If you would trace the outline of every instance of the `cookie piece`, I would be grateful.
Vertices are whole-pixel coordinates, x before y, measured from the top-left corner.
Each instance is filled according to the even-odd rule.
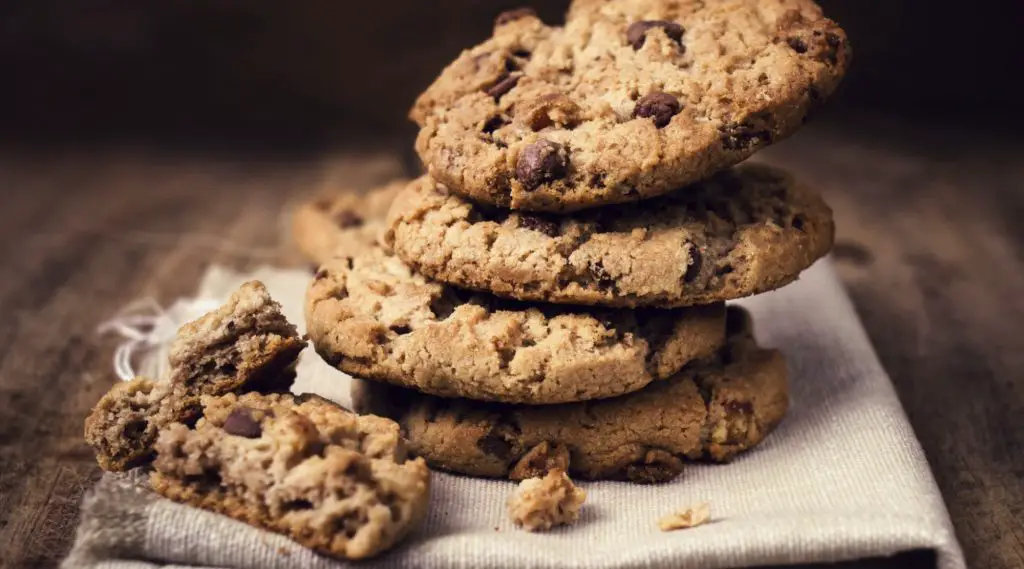
[[[836,88],[851,58],[846,34],[810,0],[728,0],[715,2],[651,0],[577,0],[572,3],[564,27],[548,27],[529,11],[497,22],[492,38],[462,53],[417,100],[409,116],[421,127],[415,147],[432,175],[463,196],[507,208],[537,211],[568,211],[653,197],[705,178],[792,134]]]
[[[203,418],[193,427],[178,423],[159,433],[151,485],[156,492],[175,501],[210,510],[289,537],[307,547],[341,559],[364,559],[386,551],[422,522],[428,506],[430,473],[422,459],[407,459],[398,426],[388,419],[358,416],[316,396],[247,393],[202,398]]]
[[[296,246],[303,256],[317,266],[327,261],[339,250],[357,252],[376,243],[383,228],[382,222],[394,197],[408,184],[408,180],[396,180],[365,193],[358,193],[354,191],[338,192],[332,195],[319,197],[302,204],[294,211],[292,218],[292,236]]]
[[[245,386],[249,391],[287,391],[294,379],[294,373],[287,373],[305,344],[294,325],[289,323],[281,311],[281,305],[273,300],[263,284],[257,281],[249,281],[232,294],[224,305],[196,320],[185,324],[178,332],[169,350],[172,382],[181,384],[197,394],[222,394]]]
[[[156,381],[145,378],[138,378],[116,384],[100,400],[85,421],[85,440],[94,449],[99,466],[106,471],[123,471],[147,462],[152,456],[152,446],[160,429],[173,423],[194,421],[199,415],[199,397],[188,393],[184,386],[166,381]]]
[[[523,480],[508,501],[509,514],[515,524],[529,531],[541,531],[548,530],[555,526],[573,524],[578,520],[580,511],[586,499],[586,492],[575,486],[563,470],[552,470],[547,475]]]
[[[761,442],[781,420],[789,405],[786,363],[779,351],[757,348],[750,333],[749,319],[740,309],[730,308],[730,342],[714,358],[688,366],[672,379],[655,382],[640,391],[612,399],[541,407],[482,403],[463,399],[442,399],[373,382],[358,381],[352,386],[356,410],[394,417],[403,427],[413,454],[424,457],[432,467],[475,476],[506,477],[525,470],[521,465],[539,445],[563,445],[569,449],[569,473],[584,479],[613,479],[647,483],[669,481],[680,473],[686,460],[726,461]]]
[[[379,249],[367,254],[335,258],[323,265],[308,292],[306,314],[308,333],[318,353],[338,369],[359,377],[383,381],[442,396],[458,396],[481,400],[538,404],[548,404],[607,397],[635,391],[654,380],[668,378],[690,361],[713,354],[725,339],[725,311],[722,303],[685,309],[601,310],[512,302],[487,295],[467,293],[413,273],[401,260]]]
[[[294,366],[305,343],[280,312],[280,305],[271,299],[262,283],[254,281],[242,285],[223,306],[180,329],[171,349],[171,377],[161,381],[143,378],[117,384],[101,398],[85,422],[85,440],[94,448],[100,468],[111,471],[122,471],[147,462],[152,456],[152,447],[159,430],[175,422],[192,422],[199,416],[199,395],[251,390],[288,391],[295,377]]]
[[[683,190],[636,204],[590,210],[560,217],[493,210],[452,194],[428,177],[419,179],[397,197],[390,212],[385,242],[417,272],[459,287],[487,291],[503,297],[556,303],[675,307],[723,301],[771,290],[789,283],[832,247],[834,228],[831,210],[814,191],[795,182],[788,172],[762,165],[750,164],[733,168]]]

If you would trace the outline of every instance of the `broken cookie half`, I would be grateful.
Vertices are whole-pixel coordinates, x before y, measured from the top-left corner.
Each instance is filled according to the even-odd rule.
[[[250,393],[202,397],[203,418],[193,427],[177,423],[159,433],[151,485],[159,494],[176,501],[206,509],[291,537],[296,542],[329,555],[347,559],[364,559],[390,547],[423,521],[428,505],[430,473],[423,459],[408,460],[397,423],[374,416],[358,416],[316,396]]]
[[[423,521],[428,502],[430,475],[423,459],[408,460],[398,425],[389,419],[357,415],[314,395],[296,397],[287,392],[295,377],[295,364],[305,342],[260,282],[245,283],[224,306],[181,328],[171,348],[169,376],[160,380],[141,378],[115,385],[98,403],[85,422],[85,437],[105,470],[120,471],[153,462],[152,488],[167,498],[222,514],[282,534],[323,553],[343,559],[362,559],[386,550]]]
[[[122,471],[147,462],[153,455],[152,447],[159,430],[175,422],[194,422],[200,413],[199,396],[205,394],[218,395],[232,392],[261,391],[273,392],[288,391],[294,380],[294,367],[305,342],[293,325],[287,322],[278,303],[272,299],[262,283],[253,281],[243,284],[221,307],[181,327],[170,349],[170,376],[163,380],[141,378],[115,385],[97,404],[85,422],[85,440],[94,448],[99,466],[110,471]]]

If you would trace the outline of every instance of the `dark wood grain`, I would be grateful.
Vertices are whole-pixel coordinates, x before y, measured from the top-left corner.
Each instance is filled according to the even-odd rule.
[[[329,183],[365,188],[403,172],[401,152],[365,150],[271,156],[191,155],[166,151],[76,150],[44,153],[7,150],[0,158],[0,377],[0,567],[52,566],[64,555],[73,536],[78,500],[99,474],[81,438],[82,418],[114,380],[110,369],[113,340],[96,336],[95,326],[135,297],[152,296],[164,303],[193,291],[204,268],[213,262],[243,268],[266,262],[296,263],[281,232],[289,204]],[[971,567],[1024,567],[1024,365],[1024,167],[1021,141],[949,126],[941,131],[865,119],[835,126],[816,126],[764,154],[765,159],[788,167],[822,190],[835,208],[839,229],[836,262],[883,362],[890,373],[936,475]],[[873,560],[842,567],[928,567],[935,561],[928,553],[915,553],[892,560]]]

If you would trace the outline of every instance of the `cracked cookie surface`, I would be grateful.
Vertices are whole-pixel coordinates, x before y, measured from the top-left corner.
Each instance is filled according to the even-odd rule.
[[[653,197],[702,179],[795,132],[835,89],[849,64],[850,50],[846,35],[812,0],[678,0],[575,0],[570,7],[564,28],[547,26],[528,9],[498,16],[492,38],[463,52],[418,99],[409,115],[421,128],[415,147],[431,174],[457,193],[494,205],[531,211],[568,211]]]
[[[99,465],[106,470],[121,471],[149,461],[159,430],[172,423],[194,421],[199,415],[199,397],[203,394],[223,394],[235,391],[288,391],[294,379],[294,364],[305,343],[281,312],[281,306],[272,299],[262,283],[252,281],[242,285],[223,306],[180,328],[170,350],[171,376],[160,381],[144,378],[116,384],[97,404],[85,421],[85,440],[94,448]]]
[[[341,559],[362,559],[376,555],[394,545],[423,521],[429,501],[430,473],[422,459],[408,459],[397,424],[381,417],[360,417],[318,397],[249,393],[202,397],[203,417],[193,428],[179,423],[164,429],[158,438],[151,485],[156,492],[172,500],[213,511],[290,537],[301,544]]]
[[[713,354],[725,341],[725,309],[722,303],[683,309],[596,309],[506,301],[490,295],[466,292],[415,274],[398,258],[379,249],[365,254],[336,258],[323,265],[308,290],[306,310],[307,330],[318,353],[333,366],[356,376],[396,384],[436,395],[518,403],[549,404],[616,396],[640,389],[652,381],[668,378],[689,362]]]
[[[680,473],[686,460],[707,459],[724,462],[761,442],[782,419],[789,405],[786,360],[778,351],[759,348],[753,341],[749,316],[741,309],[729,307],[730,342],[714,357],[691,365],[669,380],[656,382],[639,391],[616,398],[543,407],[481,403],[460,399],[445,399],[367,381],[353,383],[353,399],[357,410],[392,417],[402,425],[412,454],[424,457],[432,467],[469,475],[518,479],[563,467],[565,449],[568,453],[568,472],[583,479],[615,479],[646,483],[669,481]]]
[[[384,241],[417,272],[452,285],[522,300],[559,303],[616,306],[689,306],[733,299],[778,288],[790,282],[831,248],[834,236],[832,212],[816,192],[798,183],[785,171],[759,164],[746,164],[722,172],[691,187],[640,203],[589,210],[559,217],[487,208],[446,191],[446,187],[425,176],[415,181],[397,197],[390,210]]]
[[[408,184],[408,180],[397,180],[364,193],[353,191],[342,191],[312,199],[298,206],[292,216],[292,237],[296,247],[305,258],[318,267],[339,252],[358,252],[377,243],[379,234],[383,231],[383,220],[394,197]]]

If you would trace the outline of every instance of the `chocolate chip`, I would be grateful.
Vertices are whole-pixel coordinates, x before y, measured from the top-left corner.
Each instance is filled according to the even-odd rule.
[[[684,282],[692,282],[699,276],[703,262],[703,257],[696,245],[691,244],[689,253],[690,257],[689,263],[684,275]]]
[[[407,325],[391,325],[390,329],[399,335],[403,335],[407,334],[411,332],[411,328]]]
[[[628,27],[626,31],[626,37],[627,41],[635,50],[639,50],[644,44],[646,39],[646,34],[650,29],[657,28],[662,28],[668,37],[681,45],[682,36],[685,30],[682,26],[675,22],[664,20],[649,20],[635,22]]]
[[[627,479],[636,483],[657,483],[671,480],[680,474],[683,468],[683,463],[679,458],[668,452],[658,449],[650,449],[643,459],[627,466],[625,474]]]
[[[477,442],[478,448],[486,454],[494,456],[502,460],[508,460],[511,455],[512,445],[501,437],[498,432],[493,430]]]
[[[604,267],[602,261],[598,261],[589,267],[592,279],[596,282],[599,288],[606,289],[614,288],[615,280],[607,271]]]
[[[234,409],[227,418],[223,426],[224,431],[231,435],[240,436],[248,438],[257,438],[261,436],[262,430],[258,421],[253,417],[251,409],[241,406]]]
[[[527,7],[523,7],[515,9],[502,12],[495,18],[495,27],[502,26],[516,20],[530,16],[536,17],[537,15],[534,9]]]
[[[327,269],[322,268],[317,271],[315,275],[314,280],[318,281],[323,279],[327,277],[329,273]]]
[[[657,128],[661,128],[669,124],[671,118],[681,110],[681,106],[677,99],[671,95],[660,92],[656,92],[645,95],[637,103],[633,115],[634,117],[651,118]]]
[[[334,216],[334,220],[341,229],[359,226],[363,224],[363,220],[359,215],[348,209],[337,212]]]
[[[752,124],[748,123],[744,123],[738,124],[734,123],[720,127],[722,144],[725,149],[730,150],[749,150],[771,142],[772,136],[770,129],[758,128]]]
[[[496,100],[513,89],[519,80],[520,76],[518,75],[504,75],[498,79],[495,83],[486,89],[485,92]]]
[[[519,155],[516,166],[516,177],[527,190],[533,190],[541,185],[564,177],[567,172],[568,159],[565,151],[561,145],[544,139],[540,139],[524,148]]]
[[[829,46],[836,49],[840,46],[842,42],[839,36],[833,32],[826,32],[825,37],[826,41]]]
[[[519,226],[523,228],[539,232],[552,237],[557,237],[560,229],[559,224],[551,220],[535,215],[520,215],[519,220]]]
[[[503,126],[507,125],[505,118],[500,115],[489,118],[483,125],[482,130],[484,133],[491,134]]]
[[[808,51],[808,47],[806,43],[800,38],[792,37],[787,40],[788,45],[795,51],[800,54],[804,54]]]
[[[596,188],[605,188],[606,178],[607,174],[603,172],[599,172],[591,175],[589,181],[589,185]]]

